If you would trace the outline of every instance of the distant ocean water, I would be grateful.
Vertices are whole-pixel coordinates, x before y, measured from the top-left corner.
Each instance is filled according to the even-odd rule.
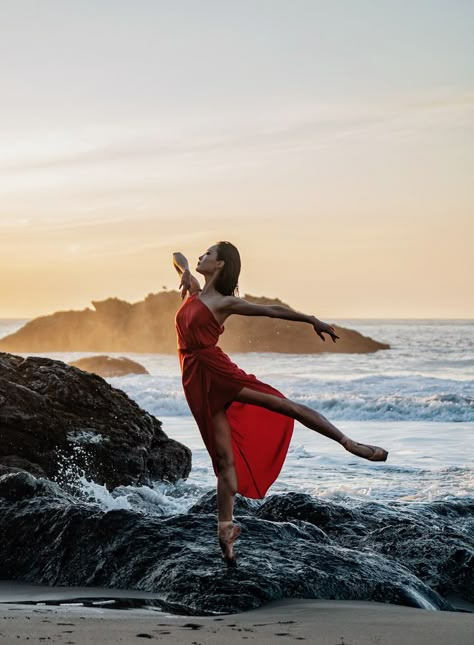
[[[336,444],[297,424],[288,457],[278,480],[269,492],[300,491],[347,501],[364,499],[381,501],[424,501],[474,498],[474,321],[398,320],[343,320],[340,324],[389,344],[392,348],[369,354],[338,354],[300,355],[259,353],[233,354],[232,358],[241,368],[282,391],[285,395],[320,411],[354,439],[383,446],[390,451],[386,464],[375,464],[353,457]],[[157,484],[153,487],[124,487],[110,493],[103,487],[79,478],[78,485],[82,496],[107,508],[131,508],[161,515],[185,512],[203,493],[216,485],[210,461],[182,393],[177,356],[127,353],[128,357],[138,361],[148,369],[150,375],[137,375],[107,379],[111,384],[125,391],[142,407],[160,419],[166,433],[193,449],[193,469],[189,479],[176,485]],[[21,327],[26,320],[0,320],[0,338]],[[48,353],[51,358],[70,362],[91,352]],[[72,466],[70,478],[78,476]]]

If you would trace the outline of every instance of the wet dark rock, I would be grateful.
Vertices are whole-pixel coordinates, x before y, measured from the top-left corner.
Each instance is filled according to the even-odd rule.
[[[301,493],[287,493],[289,494],[270,496],[262,503],[257,512],[258,517],[275,521],[292,521],[296,519],[302,519],[318,526],[330,537],[337,537],[338,543],[343,544],[349,547],[358,545],[360,540],[369,532],[379,527],[391,518],[395,522],[400,521],[400,513],[383,504],[367,502],[359,506],[350,506],[346,504],[326,500]]]
[[[0,339],[0,349],[9,352],[35,352],[66,351],[176,353],[176,339],[174,327],[175,314],[181,303],[180,294],[176,291],[165,291],[155,294],[150,294],[142,301],[133,304],[114,298],[101,301],[93,301],[94,310],[88,308],[81,311],[63,311],[36,318],[14,333]],[[335,326],[337,334],[340,338],[337,343],[321,341],[310,325],[263,317],[233,316],[226,321],[226,332],[219,343],[223,350],[229,352],[268,352],[313,353],[330,352],[341,353],[366,353],[390,348],[387,344],[379,342],[350,329]],[[253,296],[246,294],[244,298],[251,302],[268,305],[273,304],[288,306],[280,300]]]
[[[7,472],[22,470],[54,479],[66,478],[65,472],[72,468],[98,483],[105,484],[110,488],[123,484],[147,483],[153,480],[175,481],[187,477],[191,466],[191,453],[189,449],[168,437],[162,429],[160,421],[143,410],[121,390],[112,387],[101,377],[81,371],[60,361],[37,357],[22,358],[0,352],[0,466]]]
[[[402,564],[443,596],[456,592],[465,600],[474,602],[474,500],[412,504],[393,503],[389,505],[373,502],[356,504],[330,503],[326,500],[299,493],[289,493],[281,496],[270,496],[259,508],[256,516],[275,521],[291,521],[299,518],[315,524],[340,545],[353,549],[373,551]]]
[[[217,497],[215,491],[209,491],[200,498],[197,503],[192,506],[189,512],[199,514],[217,514]],[[259,508],[261,503],[260,501],[251,499],[236,495],[234,506],[234,513],[237,515],[243,515],[254,514]]]
[[[11,502],[37,497],[55,497],[74,502],[74,497],[65,492],[57,483],[42,478],[38,479],[25,471],[20,473],[12,473],[0,477],[0,497]]]
[[[38,465],[26,459],[21,458],[14,455],[0,457],[0,476],[7,473],[24,472],[30,473],[37,477],[45,477],[45,472]]]
[[[458,593],[464,599],[474,603],[474,502],[464,502],[455,501],[448,503],[444,502],[427,505],[414,505],[410,510],[409,516],[398,522],[392,521],[371,532],[360,541],[360,546],[369,548],[383,555],[403,562],[418,576],[443,595]]]
[[[24,472],[19,474],[13,473],[0,477],[0,496],[9,501],[14,501],[35,496],[37,489],[37,479],[28,473]]]
[[[413,515],[413,549],[420,534],[418,527],[425,523],[427,535],[430,529],[426,514],[394,507],[381,508],[378,530],[369,522],[364,535],[360,534],[365,515],[363,505],[343,508],[345,504],[315,499],[311,523],[302,518],[275,519],[278,514],[289,516],[292,500],[295,504],[295,515],[302,514],[303,503],[311,513],[310,496],[286,495],[272,496],[262,504],[242,506],[243,514],[235,513],[243,534],[236,544],[238,567],[230,568],[222,561],[216,538],[215,500],[209,493],[187,513],[168,517],[159,517],[127,510],[105,512],[97,506],[68,498],[42,481],[38,485],[44,494],[32,497],[33,480],[19,474],[0,478],[0,578],[15,579],[52,585],[74,585],[132,589],[157,593],[164,603],[176,612],[194,614],[223,613],[248,610],[280,598],[310,598],[372,600],[427,608],[452,609],[436,590],[453,591],[459,571],[447,560],[442,579],[428,570],[430,584],[422,578],[426,573],[421,567],[418,575],[411,567],[413,552],[402,547],[407,544],[405,516]],[[384,521],[398,513],[405,528],[398,544],[395,533],[390,533],[386,542],[383,531]],[[440,523],[450,521],[431,505],[430,510]],[[432,558],[424,546],[417,551],[419,560]],[[336,527],[338,514],[345,522],[339,535]],[[466,593],[473,589],[466,576],[462,587]],[[354,545],[349,548],[345,545],[352,530]],[[262,519],[263,514],[270,515],[271,508],[274,519]],[[434,534],[432,545],[442,544]],[[317,526],[316,517],[324,518],[321,526]],[[373,515],[377,505],[368,504]],[[468,530],[463,523],[458,531]],[[463,548],[469,550],[467,538]]]
[[[133,374],[150,374],[141,364],[125,357],[111,357],[106,355],[81,358],[68,364],[84,371],[96,374],[105,378],[115,377]]]

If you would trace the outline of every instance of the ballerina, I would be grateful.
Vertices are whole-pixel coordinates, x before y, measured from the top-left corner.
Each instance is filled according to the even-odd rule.
[[[241,529],[232,523],[235,493],[251,498],[261,499],[278,476],[284,462],[293,431],[294,420],[342,445],[350,453],[371,461],[386,461],[388,452],[380,447],[356,442],[345,435],[321,414],[308,407],[290,400],[273,387],[244,372],[216,345],[224,329],[224,322],[231,315],[262,316],[309,323],[324,342],[326,333],[335,343],[338,338],[334,328],[312,316],[278,305],[257,305],[236,296],[241,265],[239,252],[233,244],[222,241],[211,246],[199,258],[195,271],[204,277],[205,284],[202,290],[198,280],[190,271],[187,259],[179,252],[173,253],[173,263],[181,278],[179,287],[183,302],[176,314],[176,324],[178,352],[185,396],[210,456],[217,479],[218,539],[223,557],[228,564],[235,564],[233,545]]]

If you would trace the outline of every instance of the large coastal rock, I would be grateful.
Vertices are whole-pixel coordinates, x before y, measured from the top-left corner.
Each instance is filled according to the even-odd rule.
[[[189,614],[227,613],[248,610],[281,598],[304,598],[370,600],[433,609],[451,609],[441,595],[456,593],[470,601],[474,594],[472,502],[428,504],[424,507],[374,504],[350,506],[300,494],[273,495],[262,502],[250,502],[240,498],[234,512],[243,532],[236,544],[238,559],[236,567],[228,568],[221,559],[216,538],[215,493],[207,494],[187,512],[167,517],[128,510],[105,511],[97,505],[74,499],[49,482],[24,474],[0,477],[0,578],[15,579],[52,585],[73,585],[141,590],[158,594],[164,609]],[[396,529],[397,517],[402,528],[397,538]],[[455,527],[451,526],[454,516],[458,520]]]
[[[11,352],[39,352],[62,351],[176,353],[174,318],[181,301],[177,291],[166,291],[149,295],[145,300],[133,304],[114,298],[99,302],[93,302],[94,310],[88,308],[82,311],[67,311],[37,318],[29,322],[18,331],[0,340],[0,350]],[[366,353],[388,348],[389,346],[362,335],[356,331],[335,326],[340,339],[335,344],[327,338],[323,343],[310,325],[263,317],[232,316],[226,322],[226,331],[220,342],[222,349],[228,352],[249,352],[319,353],[324,352],[355,353]],[[276,304],[289,306],[277,299],[259,298],[245,294],[245,299],[258,304]]]
[[[103,355],[101,356],[94,356],[78,359],[68,364],[84,371],[93,373],[106,378],[121,376],[132,374],[150,374],[141,364],[125,357],[119,357],[117,358]]]
[[[0,473],[17,470],[25,470],[33,474],[60,479],[72,464],[88,478],[112,488],[122,484],[145,483],[155,479],[174,481],[188,476],[191,466],[191,454],[188,448],[166,436],[159,420],[143,410],[121,390],[114,388],[99,376],[93,375],[59,361],[36,357],[25,358],[0,352]]]

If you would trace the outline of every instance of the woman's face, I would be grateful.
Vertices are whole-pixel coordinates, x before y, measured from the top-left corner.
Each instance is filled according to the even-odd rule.
[[[199,257],[198,262],[196,267],[196,271],[204,275],[208,274],[212,275],[215,271],[221,267],[222,261],[217,260],[217,245],[213,245],[205,252]]]

